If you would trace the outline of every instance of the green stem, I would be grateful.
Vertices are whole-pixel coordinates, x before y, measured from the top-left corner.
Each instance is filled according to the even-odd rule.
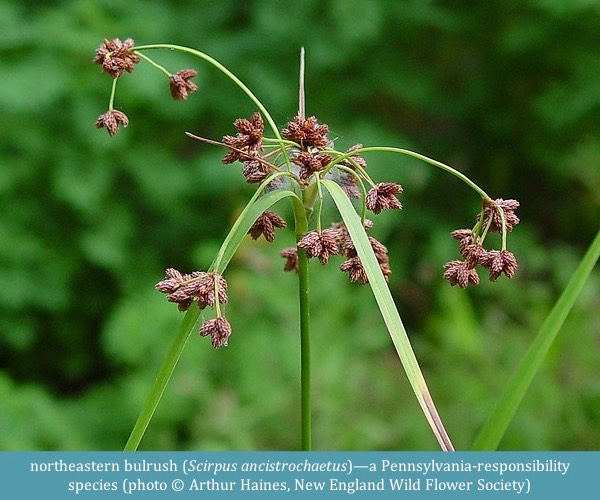
[[[171,77],[172,75],[167,69],[160,65],[150,58],[141,52],[138,52],[138,55],[152,65],[158,69],[162,72],[168,77]]]
[[[109,104],[109,110],[113,111],[114,107],[114,100],[116,92],[116,86],[118,78],[114,78],[112,84],[110,97]]]
[[[194,325],[198,319],[200,312],[197,307],[192,307],[186,314],[180,326],[179,331],[159,371],[155,381],[135,424],[123,451],[136,451],[145,432],[152,418],[169,381],[192,331]]]
[[[425,162],[448,172],[461,180],[478,193],[484,199],[489,197],[485,191],[459,171],[443,163],[416,152],[405,149],[393,147],[378,146],[376,147],[370,147],[360,148],[343,154],[336,158],[328,165],[328,169],[332,168],[336,164],[353,156],[361,153],[374,152],[389,152],[407,155]]]
[[[298,272],[299,294],[300,325],[301,375],[301,417],[302,451],[308,451],[312,450],[311,437],[311,362],[310,339],[310,319],[309,286],[308,259],[304,250],[298,248]],[[294,199],[294,210],[296,241],[300,240],[308,230],[307,214],[302,203]]]

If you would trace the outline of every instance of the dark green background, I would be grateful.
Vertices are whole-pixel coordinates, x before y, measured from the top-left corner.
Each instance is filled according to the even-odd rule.
[[[151,53],[170,70],[197,68],[199,90],[186,102],[171,101],[166,78],[144,62],[119,82],[115,105],[130,117],[130,126],[111,139],[93,124],[107,108],[111,79],[90,61],[104,37],[134,38],[138,44],[175,43],[202,49],[226,65],[255,92],[281,126],[296,114],[299,47],[306,47],[307,112],[328,123],[339,150],[358,143],[412,148],[462,170],[494,197],[519,198],[521,223],[509,236],[509,247],[518,257],[521,269],[512,281],[504,279],[465,291],[452,288],[442,279],[443,263],[459,256],[449,231],[473,225],[480,198],[456,179],[417,161],[389,155],[367,157],[373,179],[402,183],[404,211],[377,216],[373,234],[388,245],[393,269],[390,286],[441,414],[457,448],[467,449],[598,228],[600,196],[600,2],[591,0],[407,1],[314,0],[196,1],[77,1],[56,2],[0,1],[0,448],[6,450],[69,449],[121,449],[180,321],[179,312],[152,288],[170,265],[187,272],[208,265],[235,218],[253,192],[234,165],[221,165],[222,150],[187,139],[184,130],[215,139],[234,132],[231,122],[256,110],[240,90],[212,67],[179,53]],[[273,245],[245,242],[228,270],[230,303],[226,311],[234,330],[228,349],[213,350],[206,339],[193,335],[142,445],[144,449],[297,449],[299,445],[299,380],[296,287],[293,275],[283,274],[279,250],[293,242],[292,231],[281,231]],[[311,263],[314,376],[314,449],[436,449],[436,444],[406,380],[368,288],[349,284],[334,260],[326,267]],[[502,449],[598,449],[600,445],[600,275],[596,270],[503,440]]]

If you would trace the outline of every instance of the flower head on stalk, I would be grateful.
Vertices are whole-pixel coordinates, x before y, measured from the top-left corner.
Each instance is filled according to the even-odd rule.
[[[321,232],[312,230],[302,237],[298,243],[298,247],[306,251],[308,258],[318,258],[321,264],[327,264],[330,256],[338,253],[338,232],[331,228],[330,229],[326,229]]]
[[[194,271],[188,274],[184,274],[173,268],[168,268],[165,273],[165,278],[157,283],[154,288],[167,295],[168,301],[177,303],[180,311],[187,311],[195,302],[201,310],[211,306],[217,310],[217,318],[205,321],[200,328],[200,334],[204,336],[211,335],[213,347],[220,347],[227,344],[227,340],[231,334],[231,327],[221,313],[220,306],[228,303],[227,288],[227,282],[222,276],[214,272]]]
[[[324,124],[319,124],[316,117],[312,116],[307,119],[297,116],[285,126],[282,132],[282,136],[300,145],[302,149],[307,150],[312,148],[321,149],[329,146],[331,142],[327,136],[329,129],[328,125]]]
[[[140,56],[133,51],[134,43],[134,39],[128,38],[123,42],[118,38],[111,39],[113,40],[105,39],[104,41],[96,51],[93,62],[102,66],[103,71],[109,74],[114,78],[118,78],[125,72],[132,73],[134,69],[134,65],[140,61]]]
[[[466,288],[470,284],[478,285],[480,281],[477,271],[466,262],[458,260],[453,260],[444,265],[445,272],[444,273],[444,279],[448,280],[453,286],[457,285],[462,288]]]
[[[521,205],[517,200],[511,199],[505,200],[501,198],[494,200],[488,199],[484,200],[484,207],[483,212],[479,217],[484,227],[489,221],[490,225],[489,230],[493,232],[501,232],[504,230],[507,232],[511,232],[514,226],[520,222],[519,218],[513,212]],[[504,217],[504,225],[502,221],[502,213]]]
[[[201,336],[210,336],[213,347],[218,348],[226,345],[231,334],[231,326],[225,317],[219,315],[219,317],[205,321],[200,328],[199,332]]]
[[[283,249],[280,253],[280,256],[286,259],[284,267],[284,271],[288,272],[294,270],[297,274],[299,270],[298,253],[296,246]]]
[[[401,185],[393,183],[385,182],[376,185],[368,192],[366,202],[367,208],[376,214],[379,214],[382,210],[391,209],[401,209],[402,205],[395,195],[402,194],[403,189]]]
[[[187,100],[189,92],[190,94],[198,90],[198,86],[189,80],[198,74],[196,70],[190,69],[178,70],[175,74],[170,76],[170,93],[175,100]]]
[[[489,271],[489,279],[495,282],[502,273],[509,278],[513,278],[518,266],[515,256],[505,248],[506,234],[511,231],[515,225],[519,223],[519,218],[513,213],[519,207],[519,202],[515,200],[504,200],[500,198],[495,200],[483,199],[482,210],[477,217],[477,223],[474,229],[459,229],[452,232],[451,236],[459,242],[459,251],[463,259],[450,261],[444,265],[444,278],[454,285],[464,288],[471,284],[478,285],[480,280],[476,269],[478,265]],[[488,232],[497,232],[502,233],[503,248],[499,250],[488,250],[484,248],[483,244]]]
[[[112,109],[103,114],[99,116],[95,124],[97,128],[106,128],[110,137],[114,136],[117,132],[120,125],[123,125],[123,127],[127,127],[129,123],[129,120],[125,113],[115,109]]]
[[[496,281],[498,277],[502,274],[506,275],[509,279],[513,277],[517,269],[518,265],[515,256],[510,252],[506,250],[492,250],[487,252],[481,263],[483,267],[487,268],[489,271],[489,279],[492,281]]]
[[[257,112],[249,119],[239,118],[235,120],[234,125],[238,131],[235,137],[227,135],[223,137],[223,144],[231,148],[230,152],[223,158],[222,162],[226,164],[240,160],[245,162],[256,158],[262,149],[262,140],[264,129],[264,123],[261,114]]]
[[[254,241],[262,235],[269,242],[273,242],[275,238],[275,228],[283,228],[287,227],[286,221],[276,213],[272,211],[267,211],[260,215],[248,232]]]

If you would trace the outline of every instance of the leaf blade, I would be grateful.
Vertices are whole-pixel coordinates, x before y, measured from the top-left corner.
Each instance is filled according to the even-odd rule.
[[[443,450],[449,451],[454,449],[435,406],[404,327],[384,277],[359,217],[349,198],[335,182],[323,179],[322,184],[329,192],[332,197],[349,232],[365,271],[369,279],[369,283],[391,338],[410,383],[419,403],[438,442]]]
[[[483,451],[496,449],[518,408],[565,320],[600,256],[600,231],[599,231],[552,310],[542,325],[535,338],[507,385],[501,397],[480,432],[473,446],[473,451]]]

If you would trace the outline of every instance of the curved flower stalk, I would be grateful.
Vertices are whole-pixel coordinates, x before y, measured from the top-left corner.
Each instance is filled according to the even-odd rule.
[[[201,311],[208,308],[214,310],[214,317],[204,320],[199,329],[199,335],[210,337],[214,348],[228,345],[232,330],[223,310],[229,301],[227,283],[223,277],[223,272],[246,234],[274,243],[278,231],[287,227],[287,221],[274,210],[275,204],[285,198],[292,200],[296,246],[280,251],[284,260],[283,270],[298,274],[300,313],[302,431],[302,449],[311,450],[310,373],[310,334],[307,259],[317,259],[324,266],[339,258],[343,259],[338,268],[353,282],[370,286],[404,368],[429,425],[443,450],[452,450],[453,446],[434,404],[387,285],[392,269],[387,247],[368,233],[375,223],[366,217],[367,210],[376,215],[384,211],[401,209],[402,185],[388,181],[376,182],[369,175],[365,154],[381,152],[409,155],[448,172],[462,180],[482,198],[482,207],[472,228],[455,230],[451,236],[458,241],[462,259],[447,262],[443,278],[462,288],[479,283],[478,266],[488,270],[490,279],[494,281],[503,274],[511,278],[517,269],[516,258],[507,248],[507,235],[519,221],[514,212],[519,205],[515,200],[493,199],[463,174],[444,164],[417,153],[395,147],[367,147],[357,144],[345,151],[338,151],[329,136],[329,127],[314,116],[305,117],[303,78],[304,59],[301,59],[300,105],[298,115],[279,130],[263,104],[234,74],[211,57],[197,50],[167,44],[136,46],[133,40],[107,40],[98,48],[94,59],[113,79],[108,111],[99,117],[96,126],[107,130],[112,137],[121,126],[127,126],[130,120],[123,112],[114,108],[116,81],[127,73],[132,73],[136,64],[146,61],[166,75],[171,96],[183,101],[199,89],[192,80],[197,74],[196,70],[184,69],[171,73],[148,56],[147,52],[159,49],[178,50],[195,56],[213,65],[233,81],[256,105],[257,111],[248,118],[239,118],[234,121],[235,133],[216,140],[189,133],[191,138],[224,148],[223,164],[241,164],[241,172],[246,181],[257,186],[256,192],[234,225],[209,269],[184,273],[172,268],[167,269],[165,277],[155,287],[186,313],[182,325],[126,446],[127,451],[137,448]],[[483,244],[489,232],[502,233],[501,249],[485,249]],[[339,221],[325,219],[323,208],[332,199],[341,217]],[[270,138],[265,133],[265,119],[273,134]]]

